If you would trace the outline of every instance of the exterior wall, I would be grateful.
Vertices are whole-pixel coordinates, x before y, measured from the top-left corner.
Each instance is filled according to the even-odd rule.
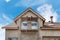
[[[44,30],[40,31],[40,36],[60,36],[60,31],[58,30]]]
[[[41,37],[46,36],[48,37],[49,36],[54,38],[50,38],[52,40],[53,39],[55,38],[53,37],[60,37],[60,31],[58,30],[40,30],[39,33],[40,35],[39,36],[41,40],[44,39]],[[47,40],[50,39],[48,38],[44,38]]]
[[[19,25],[19,31],[21,28],[21,19],[18,19],[17,22],[18,27]]]
[[[39,28],[43,26],[43,21],[39,18],[38,20],[39,30],[41,29]]]
[[[60,38],[55,38],[57,37],[51,38],[53,37],[49,38],[43,38],[43,40],[60,40]]]
[[[14,38],[15,37],[19,39],[17,40],[20,40],[20,31],[18,30],[6,30],[6,40],[9,40],[9,38]]]
[[[40,30],[38,35],[38,32],[35,33],[35,32],[30,33],[32,32],[28,33],[30,32],[24,33],[23,31],[22,33],[18,30],[6,30],[6,40],[8,40],[8,38],[12,38],[15,37],[19,39],[17,40],[39,40],[37,39],[42,40],[46,40],[45,39],[47,40],[50,38],[48,38],[44,38],[44,39],[42,37],[45,36],[53,36],[58,37],[59,36],[60,38],[60,31],[55,30],[51,31],[53,30]],[[50,37],[51,40],[55,38],[51,38]]]
[[[36,33],[32,32],[29,33],[29,32],[25,33],[22,33],[21,36],[21,40],[38,40],[38,35],[36,31]]]

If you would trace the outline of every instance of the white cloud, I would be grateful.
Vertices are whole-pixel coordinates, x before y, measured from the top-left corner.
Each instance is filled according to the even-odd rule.
[[[10,23],[10,22],[14,21],[7,16],[8,15],[2,14],[2,15],[2,16],[6,21]]]
[[[20,5],[27,7],[35,6],[38,5],[46,3],[48,0],[21,0],[14,5],[16,6],[22,6]]]
[[[42,16],[46,19],[46,22],[50,21],[50,16],[53,16],[53,21],[56,22],[58,17],[58,15],[56,11],[55,12],[52,6],[53,5],[45,4],[43,5],[38,7],[37,9]]]
[[[12,0],[5,0],[7,3],[11,1]]]

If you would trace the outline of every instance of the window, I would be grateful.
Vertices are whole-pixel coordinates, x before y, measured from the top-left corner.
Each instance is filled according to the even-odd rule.
[[[9,40],[18,40],[18,38],[9,38]]]
[[[37,29],[38,28],[37,23],[38,22],[32,21],[32,29]]]
[[[23,21],[22,24],[21,29],[27,29],[28,26],[27,21]]]
[[[31,18],[29,17],[27,18],[23,18],[21,22],[21,29],[25,30],[26,28],[26,30],[29,29],[37,29],[38,28],[37,23],[37,19],[32,17]]]

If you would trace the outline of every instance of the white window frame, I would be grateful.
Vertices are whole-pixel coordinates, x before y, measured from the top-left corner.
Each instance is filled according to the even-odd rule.
[[[21,27],[21,29],[28,29],[28,22],[27,21],[23,21]],[[27,24],[27,26],[24,26],[24,24]]]
[[[33,21],[32,20],[31,24],[37,24],[34,26],[30,25],[32,26],[32,29],[38,29],[38,27],[37,22]]]

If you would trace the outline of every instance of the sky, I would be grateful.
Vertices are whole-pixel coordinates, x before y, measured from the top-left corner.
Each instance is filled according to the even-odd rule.
[[[5,29],[2,29],[3,26],[8,25],[8,24],[13,22],[15,18],[28,8],[30,7],[35,11],[41,15],[46,19],[46,22],[50,21],[50,16],[53,16],[53,21],[56,22],[60,22],[60,0],[0,0],[0,40],[5,40]]]

